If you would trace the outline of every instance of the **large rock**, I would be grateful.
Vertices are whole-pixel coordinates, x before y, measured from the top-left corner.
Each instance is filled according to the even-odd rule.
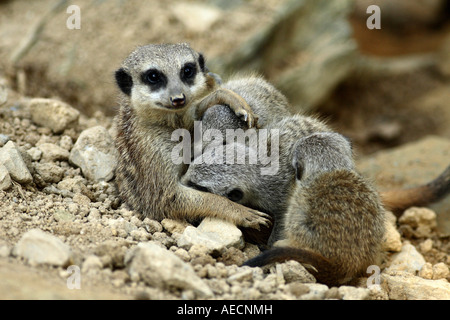
[[[12,141],[8,141],[4,147],[0,149],[0,164],[4,165],[8,171],[12,179],[22,184],[26,184],[32,182],[33,179],[20,153],[20,152]]]
[[[419,277],[406,272],[400,272],[393,274],[382,274],[382,279],[387,283],[389,298],[393,300],[450,300],[450,285],[448,281],[444,280],[430,280]]]
[[[125,263],[132,279],[141,279],[150,286],[165,289],[175,288],[183,290],[192,290],[198,298],[208,298],[213,296],[211,289],[199,278],[191,266],[183,261],[172,252],[152,242],[144,243],[141,242],[127,253],[125,257]]]
[[[115,146],[114,141],[107,131],[107,129],[101,126],[97,126],[85,130],[82,132],[73,147],[70,154],[69,161],[73,164],[81,168],[84,176],[88,179],[96,181],[110,181],[114,176],[114,172],[117,165],[118,152]]]
[[[55,133],[62,133],[66,129],[73,127],[78,123],[80,112],[64,102],[52,99],[36,98],[30,100],[29,105],[32,120],[37,124],[51,129]]]
[[[13,249],[13,254],[23,258],[33,265],[46,264],[56,266],[67,266],[71,260],[71,255],[72,255],[70,247],[64,243],[58,238],[55,236],[38,229],[32,229],[24,234]]]
[[[190,226],[186,227],[183,233],[177,242],[178,246],[189,250],[194,245],[200,245],[206,247],[210,253],[213,252],[223,253],[226,248],[235,247],[240,249],[244,247],[244,242],[242,232],[234,225],[228,222],[219,219],[205,218],[197,228]]]

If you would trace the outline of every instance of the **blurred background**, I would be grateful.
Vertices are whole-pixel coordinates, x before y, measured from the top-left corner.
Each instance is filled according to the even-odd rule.
[[[198,0],[194,1],[156,0],[83,0],[75,1],[47,0],[0,0],[0,71],[18,93],[28,96],[55,97],[67,102],[89,116],[99,111],[111,117],[116,112],[116,90],[113,80],[113,74],[125,56],[138,45],[162,42],[187,42],[206,55],[210,69],[226,78],[230,74],[252,71],[261,73],[288,96],[294,109],[321,114],[341,132],[350,136],[363,154],[369,154],[387,147],[393,147],[432,134],[450,137],[450,93],[448,84],[450,72],[450,44],[449,1],[445,0],[315,0]],[[373,3],[381,8],[381,29],[370,29],[365,25],[371,14],[365,11]],[[73,3],[81,9],[81,29],[68,29],[66,24],[71,15],[65,10]]]
[[[138,45],[162,42],[187,42],[206,55],[210,69],[226,78],[230,74],[252,71],[260,72],[287,95],[296,110],[305,110],[323,115],[343,133],[353,138],[364,154],[415,140],[430,133],[450,137],[450,92],[449,88],[450,62],[450,45],[449,0],[332,0],[273,0],[267,1],[247,0],[198,0],[194,1],[156,0],[139,1],[111,0],[107,1],[97,0],[62,1],[58,0],[2,0],[0,4],[0,72],[7,75],[13,88],[26,96],[57,97],[71,104],[87,115],[100,111],[107,115],[114,115],[116,108],[113,74],[125,56]],[[373,3],[381,8],[381,29],[370,29],[365,25],[371,14],[365,11]],[[67,13],[66,8],[75,3],[81,10],[81,29],[68,29],[66,23],[72,13]]]
[[[376,180],[380,189],[414,186],[433,178],[449,164],[450,154],[450,0],[239,0],[77,0],[0,0],[0,78],[20,97],[44,97],[61,99],[78,109],[87,117],[113,117],[117,110],[114,72],[126,56],[138,45],[166,42],[186,42],[206,56],[209,69],[225,78],[236,73],[256,72],[261,74],[288,96],[294,112],[316,114],[353,140],[361,172]],[[446,224],[450,234],[450,200],[437,209],[440,214],[441,225]],[[67,23],[73,22],[73,12],[66,12],[70,4],[80,7],[80,29],[69,29]],[[369,29],[366,22],[374,22],[374,12],[366,13],[370,4],[380,7],[380,29]],[[418,141],[417,146],[401,148]]]

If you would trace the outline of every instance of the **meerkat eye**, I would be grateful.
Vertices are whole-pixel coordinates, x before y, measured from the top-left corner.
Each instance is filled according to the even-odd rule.
[[[146,75],[146,79],[149,83],[153,84],[157,84],[161,79],[159,72],[155,70],[149,70]]]
[[[208,188],[197,184],[191,181],[188,181],[187,186],[194,189],[204,192],[209,192],[209,189]]]
[[[233,189],[227,194],[227,198],[232,201],[235,202],[242,200],[242,199],[244,195],[243,191],[239,189]]]
[[[196,66],[192,63],[188,63],[182,68],[181,73],[181,78],[184,80],[189,80],[193,78],[196,74]]]

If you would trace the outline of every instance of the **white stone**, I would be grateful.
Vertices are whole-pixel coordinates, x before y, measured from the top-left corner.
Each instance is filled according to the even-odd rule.
[[[45,264],[57,266],[64,266],[68,265],[71,259],[71,248],[60,240],[60,239],[53,235],[45,232],[39,229],[32,229],[24,234],[13,249],[13,254],[27,260],[31,265]]]
[[[384,251],[393,252],[398,252],[400,251],[402,247],[401,236],[396,227],[396,218],[391,212],[387,211],[386,214],[385,231],[385,235],[383,245],[383,249]]]
[[[199,278],[190,264],[184,262],[176,255],[172,252],[152,242],[141,242],[134,248],[128,251],[125,257],[125,262],[129,274],[132,279],[141,279],[150,286],[164,289],[177,288],[183,290],[192,290],[196,294],[198,298],[208,298],[213,296],[211,289]]]
[[[412,207],[405,211],[399,219],[399,224],[407,224],[411,226],[415,231],[417,237],[429,237],[430,233],[437,225],[436,220],[436,213],[433,211],[427,208]]]
[[[66,150],[55,144],[51,143],[42,143],[38,145],[38,147],[42,152],[42,159],[45,161],[51,161],[49,162],[58,161],[67,161],[69,157],[69,152]]]
[[[382,279],[387,282],[389,298],[393,300],[450,300],[450,284],[445,280],[430,280],[415,276],[407,272],[400,272],[393,274],[382,274]]]
[[[40,175],[45,182],[53,183],[57,183],[60,182],[63,177],[64,173],[64,170],[60,167],[51,162],[49,163],[36,163],[35,165],[36,173]]]
[[[359,288],[351,286],[340,286],[338,290],[340,295],[341,295],[343,300],[366,300],[370,298],[370,289],[366,288],[363,288],[359,287]]]
[[[28,155],[30,156],[33,161],[38,161],[40,160],[42,156],[42,152],[39,148],[35,147],[33,147],[28,150],[27,151]]]
[[[118,153],[113,140],[106,129],[101,126],[96,126],[83,131],[80,135],[73,147],[70,154],[69,161],[73,164],[81,168],[83,175],[88,179],[96,181],[110,181],[114,176],[114,172],[117,165]]]
[[[445,279],[448,277],[449,273],[449,268],[445,263],[441,262],[434,265],[432,269],[433,271],[433,278],[434,280],[441,279]]]
[[[316,281],[315,277],[308,272],[303,265],[296,261],[291,260],[284,263],[280,264],[280,268],[286,283],[296,282],[305,283],[315,283]]]
[[[22,184],[32,183],[33,179],[19,151],[15,146],[14,142],[10,141],[5,144],[5,146],[0,149],[0,164],[4,165],[8,171],[12,179]]]
[[[386,270],[388,272],[405,271],[415,275],[417,273],[422,269],[426,262],[422,255],[417,251],[415,247],[408,242],[405,242],[400,252],[393,255],[390,265]]]
[[[2,164],[0,164],[0,190],[6,190],[10,188],[12,184],[11,178],[9,173],[6,167]]]
[[[432,264],[427,262],[424,265],[419,272],[419,276],[425,279],[433,279],[433,268]]]
[[[326,285],[318,283],[305,283],[304,285],[308,287],[309,288],[309,292],[305,294],[301,295],[300,299],[303,300],[319,300],[324,299],[325,293],[330,289]]]
[[[101,270],[103,267],[103,265],[100,258],[98,256],[94,255],[89,255],[84,261],[82,265],[81,271],[84,273],[85,272],[93,272]]]
[[[234,225],[228,222],[219,219],[205,218],[197,228],[190,226],[186,227],[183,233],[179,238],[177,243],[179,247],[189,250],[194,245],[201,245],[207,248],[209,252],[217,252],[222,253],[226,248],[235,247],[240,249],[244,247],[244,242],[242,232]]]
[[[36,98],[30,100],[29,104],[32,121],[41,126],[51,129],[55,133],[61,133],[66,129],[75,126],[78,122],[80,112],[64,102],[52,99]]]

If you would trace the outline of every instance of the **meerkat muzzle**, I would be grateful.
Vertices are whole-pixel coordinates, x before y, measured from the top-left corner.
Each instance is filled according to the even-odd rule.
[[[170,97],[170,100],[173,107],[181,107],[185,105],[186,99],[184,94],[182,92],[182,94]]]

